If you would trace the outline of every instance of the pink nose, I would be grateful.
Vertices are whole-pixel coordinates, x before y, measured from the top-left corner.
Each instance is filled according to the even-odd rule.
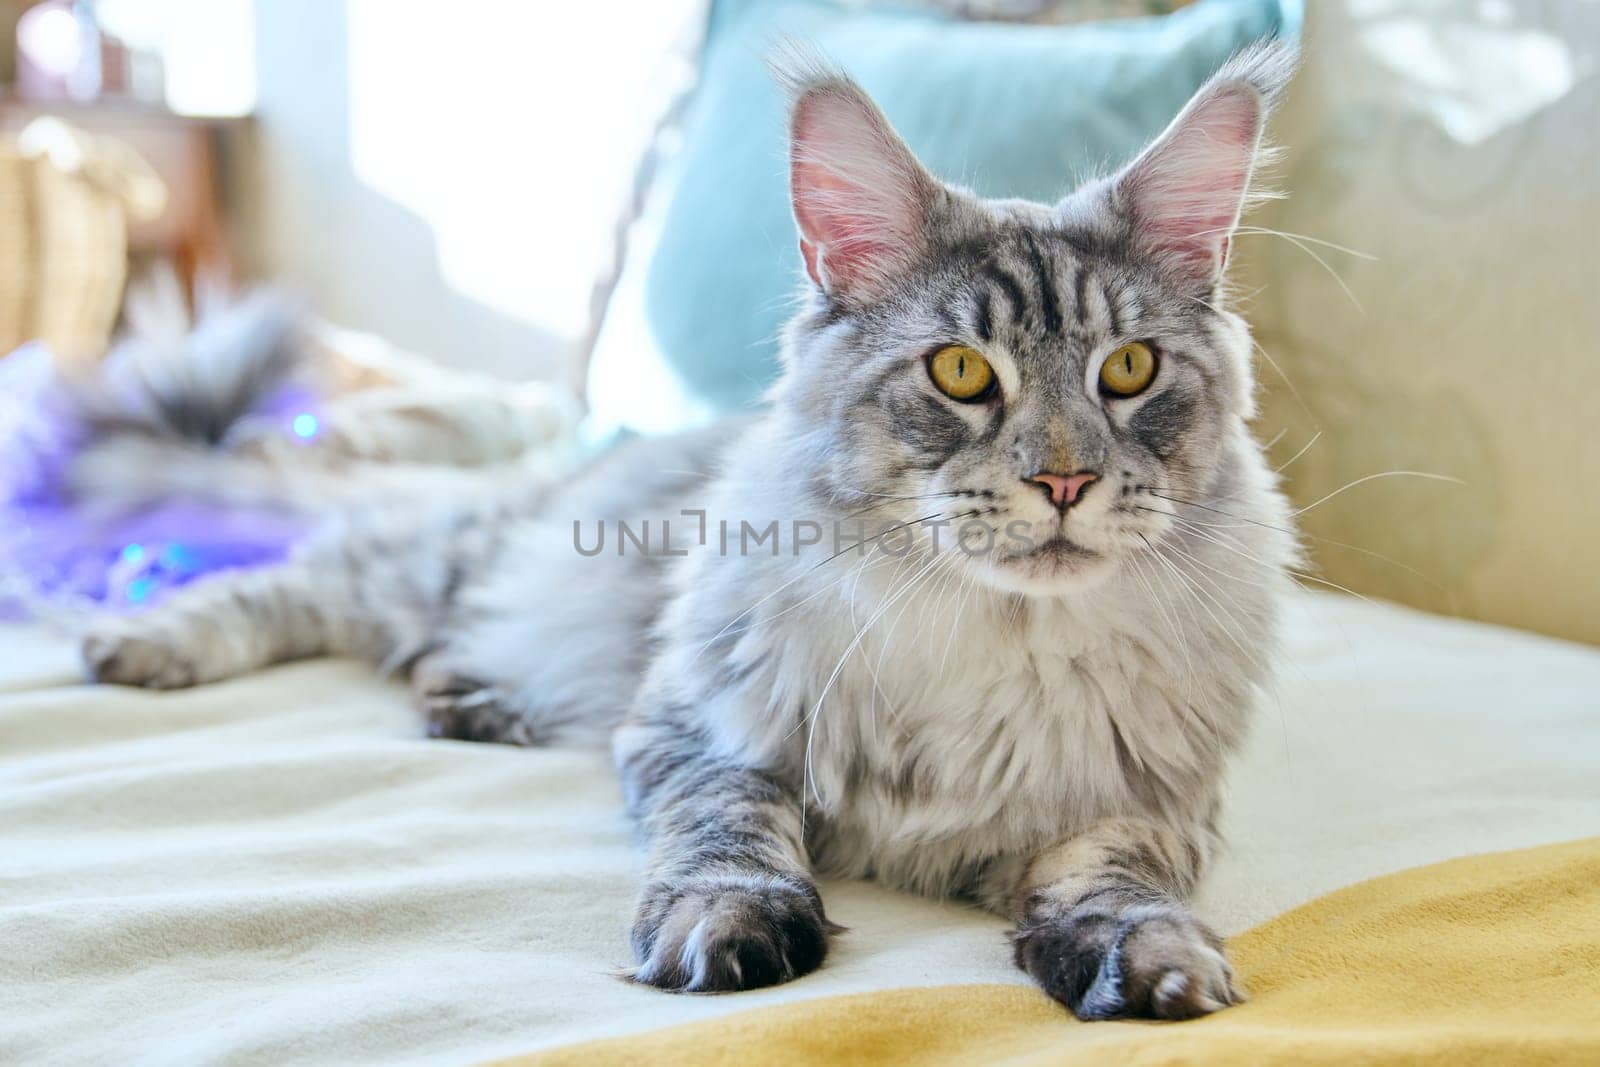
[[[1064,475],[1047,472],[1041,472],[1030,476],[1026,480],[1040,484],[1046,488],[1051,501],[1058,509],[1064,510],[1076,503],[1085,486],[1097,479],[1098,475],[1092,472],[1078,472],[1068,475]]]

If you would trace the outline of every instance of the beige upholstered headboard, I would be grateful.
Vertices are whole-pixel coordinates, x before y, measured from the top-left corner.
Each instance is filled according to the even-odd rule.
[[[1306,506],[1357,479],[1398,468],[1454,476],[1465,486],[1401,475],[1376,478],[1312,508],[1301,517],[1322,575],[1362,593],[1590,642],[1600,642],[1600,79],[1600,6],[1516,3],[1454,17],[1406,15],[1404,5],[1308,4],[1307,62],[1276,127],[1288,153],[1277,181],[1290,195],[1247,221],[1347,246],[1376,257],[1369,261],[1314,242],[1251,234],[1238,239],[1239,278],[1262,346],[1283,374],[1262,359],[1263,439],[1283,434],[1271,451],[1285,471],[1294,500]],[[1311,253],[1344,279],[1348,295]]]

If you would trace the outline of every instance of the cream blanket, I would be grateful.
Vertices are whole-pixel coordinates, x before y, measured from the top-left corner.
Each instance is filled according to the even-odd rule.
[[[998,919],[857,884],[825,886],[830,915],[849,927],[823,971],[786,987],[725,998],[671,997],[618,981],[638,863],[604,754],[513,749],[424,740],[402,690],[347,662],[300,663],[203,690],[161,695],[80,685],[70,646],[35,629],[0,629],[0,1048],[0,1062],[473,1062],[598,1035],[633,1032],[798,998],[917,985],[1017,982]],[[1291,608],[1290,660],[1232,779],[1230,853],[1207,882],[1199,907],[1228,933],[1359,879],[1454,856],[1577,838],[1600,828],[1600,651],[1333,596],[1305,596]]]
[[[1044,994],[1014,985],[944,985],[805,999],[618,1038],[564,1045],[501,1061],[498,1067],[589,1067],[610,1063],[678,1067],[769,1062],[780,1049],[784,1061],[825,1067],[970,1067],[1105,1067],[1109,1064],[1180,1064],[1196,1067],[1284,1064],[1300,1067],[1591,1067],[1600,1062],[1600,836],[1574,842],[1460,858],[1370,880],[1325,896],[1230,939],[1229,951],[1249,999],[1230,1010],[1180,1025],[1150,1025],[1135,1021],[1079,1024]]]

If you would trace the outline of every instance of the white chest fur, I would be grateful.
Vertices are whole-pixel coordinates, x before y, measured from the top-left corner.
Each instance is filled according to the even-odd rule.
[[[1159,589],[1127,575],[1074,598],[1021,598],[958,578],[955,568],[926,571],[911,563],[875,567],[801,604],[773,605],[763,625],[752,627],[739,655],[763,666],[745,678],[745,696],[723,721],[730,751],[757,752],[803,779],[809,837],[821,866],[846,876],[871,877],[925,893],[945,893],[988,860],[1035,851],[1103,816],[1136,812],[1185,822],[1203,816],[1215,800],[1223,758],[1242,732],[1259,662],[1250,656],[1259,605],[1245,605],[1226,636],[1158,603]]]

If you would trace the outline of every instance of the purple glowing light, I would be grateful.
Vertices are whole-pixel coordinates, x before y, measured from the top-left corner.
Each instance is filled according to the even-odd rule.
[[[69,393],[55,377],[47,351],[34,344],[0,360],[0,618],[27,617],[37,605],[94,602],[111,609],[135,610],[155,603],[180,586],[213,571],[268,565],[283,560],[314,525],[312,517],[266,501],[253,505],[195,496],[167,497],[118,514],[106,514],[69,493],[67,472],[89,434]],[[306,389],[285,388],[255,410],[258,416],[284,419],[285,432],[303,442],[317,436],[322,425],[314,412],[317,398]]]

